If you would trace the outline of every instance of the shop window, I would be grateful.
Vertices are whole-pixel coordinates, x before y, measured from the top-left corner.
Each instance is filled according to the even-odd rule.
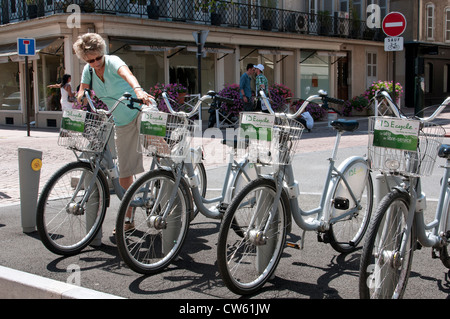
[[[198,61],[196,52],[186,50],[182,50],[170,58],[169,63],[169,83],[179,83],[188,88],[188,94],[197,94],[199,93],[204,94],[210,90],[215,90],[215,63],[214,54],[208,54],[202,58],[201,65],[202,68],[201,73],[202,86],[199,91],[197,73],[198,69]]]
[[[21,110],[21,98],[19,80],[19,63],[13,62],[9,62],[5,63],[1,63],[2,72],[0,72],[0,110]]]
[[[446,8],[444,14],[444,32],[445,42],[450,42],[450,8]]]
[[[60,88],[50,88],[49,85],[60,83],[64,74],[63,60],[63,56],[54,56],[41,53],[40,58],[37,62],[38,74],[38,97],[39,111],[61,111],[60,96]],[[75,91],[78,84],[70,82],[73,91]]]
[[[434,4],[431,3],[426,5],[426,37],[428,40],[432,40],[434,39],[435,17],[435,9]]]
[[[330,66],[329,57],[326,55],[318,55],[315,51],[303,50],[301,52],[301,65],[300,69],[301,73],[301,93],[300,98],[305,99],[311,95],[317,94],[319,90],[323,90],[328,92],[330,87],[329,83],[330,81],[330,76],[329,72]]]
[[[443,84],[444,82],[443,88],[445,93],[449,93],[450,91],[450,64],[446,64],[444,67],[444,73]]]
[[[434,74],[433,65],[432,63],[426,63],[425,66],[425,92],[428,93],[432,93],[433,91],[433,78]]]
[[[145,90],[149,90],[150,88],[158,83],[165,83],[164,73],[164,53],[166,48],[155,45],[148,45],[148,49],[143,49],[138,46],[128,45],[125,42],[117,40],[110,40],[110,53],[119,56],[127,65],[139,81],[141,85]]]

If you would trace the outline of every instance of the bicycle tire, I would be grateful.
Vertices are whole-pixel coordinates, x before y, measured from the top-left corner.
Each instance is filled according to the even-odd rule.
[[[361,200],[360,204],[362,208],[356,213],[340,220],[338,222],[331,224],[327,233],[331,246],[338,252],[347,254],[355,251],[362,240],[367,230],[372,212],[373,202],[373,185],[370,171],[367,171],[366,185],[364,189],[361,193]],[[332,198],[335,199],[340,188],[346,189],[346,187],[342,179],[340,177],[334,189]],[[349,204],[351,210],[356,205],[350,196],[348,196]],[[354,165],[349,165],[344,173],[345,176],[348,176]],[[337,210],[336,208],[335,213],[344,212],[348,210]]]
[[[78,206],[84,195],[86,186],[90,183],[84,177],[94,174],[90,163],[84,162],[73,162],[64,166],[54,173],[44,187],[38,201],[36,215],[36,224],[38,233],[41,240],[45,247],[54,253],[59,255],[68,256],[77,254],[88,245],[89,245],[96,236],[101,227],[105,216],[109,194],[108,184],[105,177],[101,171],[95,177],[95,188],[86,202],[84,207]],[[74,192],[78,187],[76,195]],[[78,200],[72,200],[73,197]]]
[[[242,190],[232,202],[226,212],[220,227],[217,251],[217,259],[220,274],[228,289],[237,294],[243,295],[252,294],[261,288],[272,276],[275,271],[283,252],[286,239],[286,220],[287,212],[290,208],[288,198],[283,189],[278,205],[277,214],[268,232],[269,236],[262,242],[256,243],[258,236],[257,227],[251,228],[250,222],[252,218],[259,223],[259,227],[263,226],[273,202],[276,191],[275,181],[271,179],[261,178],[253,181],[246,186]],[[238,226],[240,231],[235,230]],[[239,233],[244,234],[243,238]]]
[[[146,275],[158,273],[168,266],[177,256],[183,246],[189,226],[189,217],[193,209],[189,186],[185,180],[181,178],[174,204],[168,216],[166,226],[158,226],[159,217],[169,202],[171,190],[175,183],[175,178],[172,172],[162,169],[147,172],[134,182],[126,192],[120,206],[116,221],[116,242],[122,260],[135,272]],[[126,231],[124,227],[128,208],[133,206],[134,214],[133,218],[134,229]],[[146,185],[150,185],[150,193],[145,195]]]
[[[447,241],[450,236],[450,202],[449,204],[450,199],[448,193],[447,194],[444,199],[445,201],[444,210],[441,217],[442,221],[442,228],[445,233],[446,233],[447,239]],[[446,268],[450,269],[450,258],[448,250],[448,245],[443,245],[443,246],[439,248],[439,256],[441,261]]]
[[[203,198],[206,196],[207,186],[207,175],[206,170],[203,163],[199,162],[201,163],[198,163],[194,164],[194,171],[197,171],[197,175],[199,176],[199,189],[200,193]],[[192,222],[198,214],[199,210],[194,203],[194,209],[190,217],[190,221]]]
[[[401,299],[404,294],[410,273],[416,239],[413,225],[404,258],[400,258],[398,253],[405,227],[405,219],[408,215],[410,198],[409,194],[403,191],[394,189],[384,197],[380,203],[370,223],[360,262],[359,283],[360,298],[365,299]]]

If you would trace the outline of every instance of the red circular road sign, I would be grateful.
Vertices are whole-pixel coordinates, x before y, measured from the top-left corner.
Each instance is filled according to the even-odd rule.
[[[394,37],[400,36],[405,30],[406,28],[406,19],[404,15],[402,13],[398,12],[391,12],[383,19],[382,26],[383,31],[387,36]]]

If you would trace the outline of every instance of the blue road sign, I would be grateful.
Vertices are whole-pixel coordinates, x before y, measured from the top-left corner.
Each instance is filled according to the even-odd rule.
[[[33,56],[35,55],[36,47],[36,43],[35,39],[31,38],[18,38],[17,41],[17,45],[18,55],[21,56]]]

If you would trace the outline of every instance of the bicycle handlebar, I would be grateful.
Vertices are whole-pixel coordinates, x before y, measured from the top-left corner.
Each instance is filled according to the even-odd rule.
[[[383,88],[382,88],[378,91],[377,91],[373,99],[381,100],[382,99],[386,100],[388,102],[387,105],[397,118],[406,118],[406,116],[400,113],[400,110],[396,103],[394,102],[388,92]],[[422,122],[429,122],[434,120],[443,110],[446,106],[450,104],[450,97],[447,97],[436,110],[433,114],[428,117],[423,117],[423,118],[416,116],[414,116],[414,118]]]
[[[130,93],[126,92],[118,99],[111,109],[108,110],[98,109],[95,107],[90,95],[90,90],[86,88],[84,94],[87,99],[88,102],[91,109],[94,113],[102,113],[107,115],[111,115],[113,111],[117,108],[118,105],[124,101],[129,101],[129,103],[125,105],[131,109],[135,109],[141,112],[141,108],[135,107],[133,103],[144,104],[142,99],[137,99],[133,97]],[[151,107],[157,108],[157,105],[155,100],[154,99],[150,99],[151,105]]]
[[[327,106],[328,102],[335,104],[344,104],[345,102],[344,100],[328,97],[326,92],[322,90],[319,90],[318,95],[314,95],[310,96],[305,100],[297,111],[293,114],[278,113],[274,112],[270,104],[269,100],[266,96],[263,90],[259,91],[261,99],[262,97],[263,102],[271,114],[273,114],[279,117],[284,116],[290,119],[294,119],[298,117],[305,109],[309,103],[316,100],[320,100],[325,105],[321,105],[326,109],[331,109],[336,110],[332,108]]]
[[[162,94],[163,99],[171,114],[182,114],[184,115],[188,118],[192,116],[192,115],[196,113],[200,106],[205,100],[210,99],[216,100],[218,101],[232,104],[234,101],[230,99],[220,96],[215,92],[213,91],[208,91],[208,93],[199,98],[199,99],[196,104],[191,111],[192,112],[186,113],[188,112],[178,111],[179,112],[174,111],[171,105],[166,91],[165,90]]]

